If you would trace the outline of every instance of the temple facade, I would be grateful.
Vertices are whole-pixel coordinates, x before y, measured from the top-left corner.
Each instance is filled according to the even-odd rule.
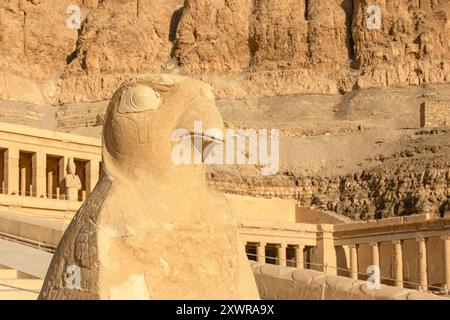
[[[6,123],[1,123],[0,128],[0,176],[0,207],[28,208],[35,212],[41,212],[76,211],[80,204],[68,204],[67,199],[71,202],[82,202],[92,190],[97,182],[101,168],[101,142],[97,139],[67,134]],[[69,199],[69,191],[65,184],[68,175],[69,159],[73,161],[75,171],[74,174],[79,178],[80,186],[77,194]]]

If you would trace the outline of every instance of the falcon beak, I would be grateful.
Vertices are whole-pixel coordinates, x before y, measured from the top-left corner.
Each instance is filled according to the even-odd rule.
[[[224,144],[225,129],[225,125],[219,112],[216,108],[214,99],[209,97],[200,95],[197,99],[195,99],[179,118],[176,128],[181,128],[189,130],[191,138],[201,138],[204,144],[217,143]],[[197,132],[195,127],[195,123],[201,123],[201,131]],[[213,133],[217,131],[217,135]]]

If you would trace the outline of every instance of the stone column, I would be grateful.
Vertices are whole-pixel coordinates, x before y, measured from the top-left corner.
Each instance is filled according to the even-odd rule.
[[[65,187],[64,183],[64,179],[67,173],[68,157],[69,156],[62,156],[64,157],[60,158],[59,165],[59,184],[60,188],[59,190],[60,198],[63,198],[67,200],[66,190]],[[64,195],[64,197],[61,196]]]
[[[6,194],[6,183],[4,177],[4,176],[6,172],[6,168],[4,162],[4,157],[5,151],[2,149],[0,149],[0,188],[0,194]]]
[[[318,255],[319,261],[317,262],[324,265],[326,264],[332,268],[327,268],[327,274],[332,275],[337,275],[337,271],[336,266],[337,268],[336,257],[336,251],[334,246],[333,229],[333,225],[323,224],[319,225],[320,230],[317,234],[317,243]]]
[[[26,196],[27,194],[27,181],[26,176],[27,178],[27,172],[26,167],[21,167],[20,170],[20,195],[22,196]]]
[[[262,263],[266,263],[266,259],[265,252],[266,243],[265,242],[261,242],[257,244],[257,251],[256,249],[257,257],[257,262]]]
[[[5,170],[4,174],[5,184],[7,189],[7,193],[11,195],[12,194],[19,194],[19,149],[11,146],[6,150],[5,155],[5,166],[4,170]]]
[[[95,187],[99,179],[99,177],[100,163],[98,159],[91,159],[87,165],[87,174],[86,178],[87,188],[87,195],[89,195]]]
[[[444,252],[444,260],[443,258],[444,264],[444,280],[445,290],[450,290],[450,236],[445,236],[442,238],[444,242],[443,244]]]
[[[394,270],[395,286],[401,288],[403,288],[403,264],[402,245],[401,240],[395,240],[394,242],[393,240],[394,248]]]
[[[303,245],[297,245],[295,248],[296,266],[296,268],[300,269],[304,269],[304,250],[305,246]]]
[[[280,266],[284,266],[284,268],[287,264],[286,257],[286,251],[287,247],[286,244],[282,243],[277,246],[277,264]]]
[[[379,247],[378,243],[372,243],[370,244],[371,248],[371,261],[372,265],[376,266],[380,268],[379,251]]]
[[[32,175],[33,195],[39,198],[47,193],[46,192],[46,154],[43,152],[36,152],[32,158]]]
[[[53,173],[52,171],[48,171],[47,174],[47,197],[51,199],[53,198]]]
[[[426,244],[426,240],[423,238],[419,238],[421,239],[417,239],[419,248],[419,284],[420,282],[419,290],[424,291],[428,290],[427,289],[428,284],[427,275],[427,261]]]
[[[358,261],[357,246],[355,245],[351,245],[349,246],[350,256],[350,278],[354,280],[357,280],[358,278]]]

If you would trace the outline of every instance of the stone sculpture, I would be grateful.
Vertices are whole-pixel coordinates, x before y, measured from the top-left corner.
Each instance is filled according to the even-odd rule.
[[[64,179],[64,183],[66,190],[66,195],[68,200],[73,201],[78,201],[78,195],[79,191],[81,188],[81,183],[80,179],[76,174],[76,166],[74,161],[73,158],[69,158],[67,169],[67,174]]]
[[[103,135],[103,170],[99,183],[75,216],[60,242],[50,266],[39,299],[259,299],[257,287],[237,231],[236,223],[226,200],[222,194],[207,187],[204,165],[175,165],[171,159],[171,150],[175,142],[171,141],[171,133],[178,128],[192,129],[194,121],[202,121],[205,127],[223,128],[223,122],[217,109],[211,88],[205,84],[187,77],[163,75],[149,75],[132,79],[123,84],[113,96],[106,113]]]

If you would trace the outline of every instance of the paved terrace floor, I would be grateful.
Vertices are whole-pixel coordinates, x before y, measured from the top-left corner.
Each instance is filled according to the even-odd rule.
[[[0,239],[0,258],[1,264],[13,269],[19,270],[38,278],[43,279],[45,276],[53,255],[50,253],[19,244],[9,241]]]

